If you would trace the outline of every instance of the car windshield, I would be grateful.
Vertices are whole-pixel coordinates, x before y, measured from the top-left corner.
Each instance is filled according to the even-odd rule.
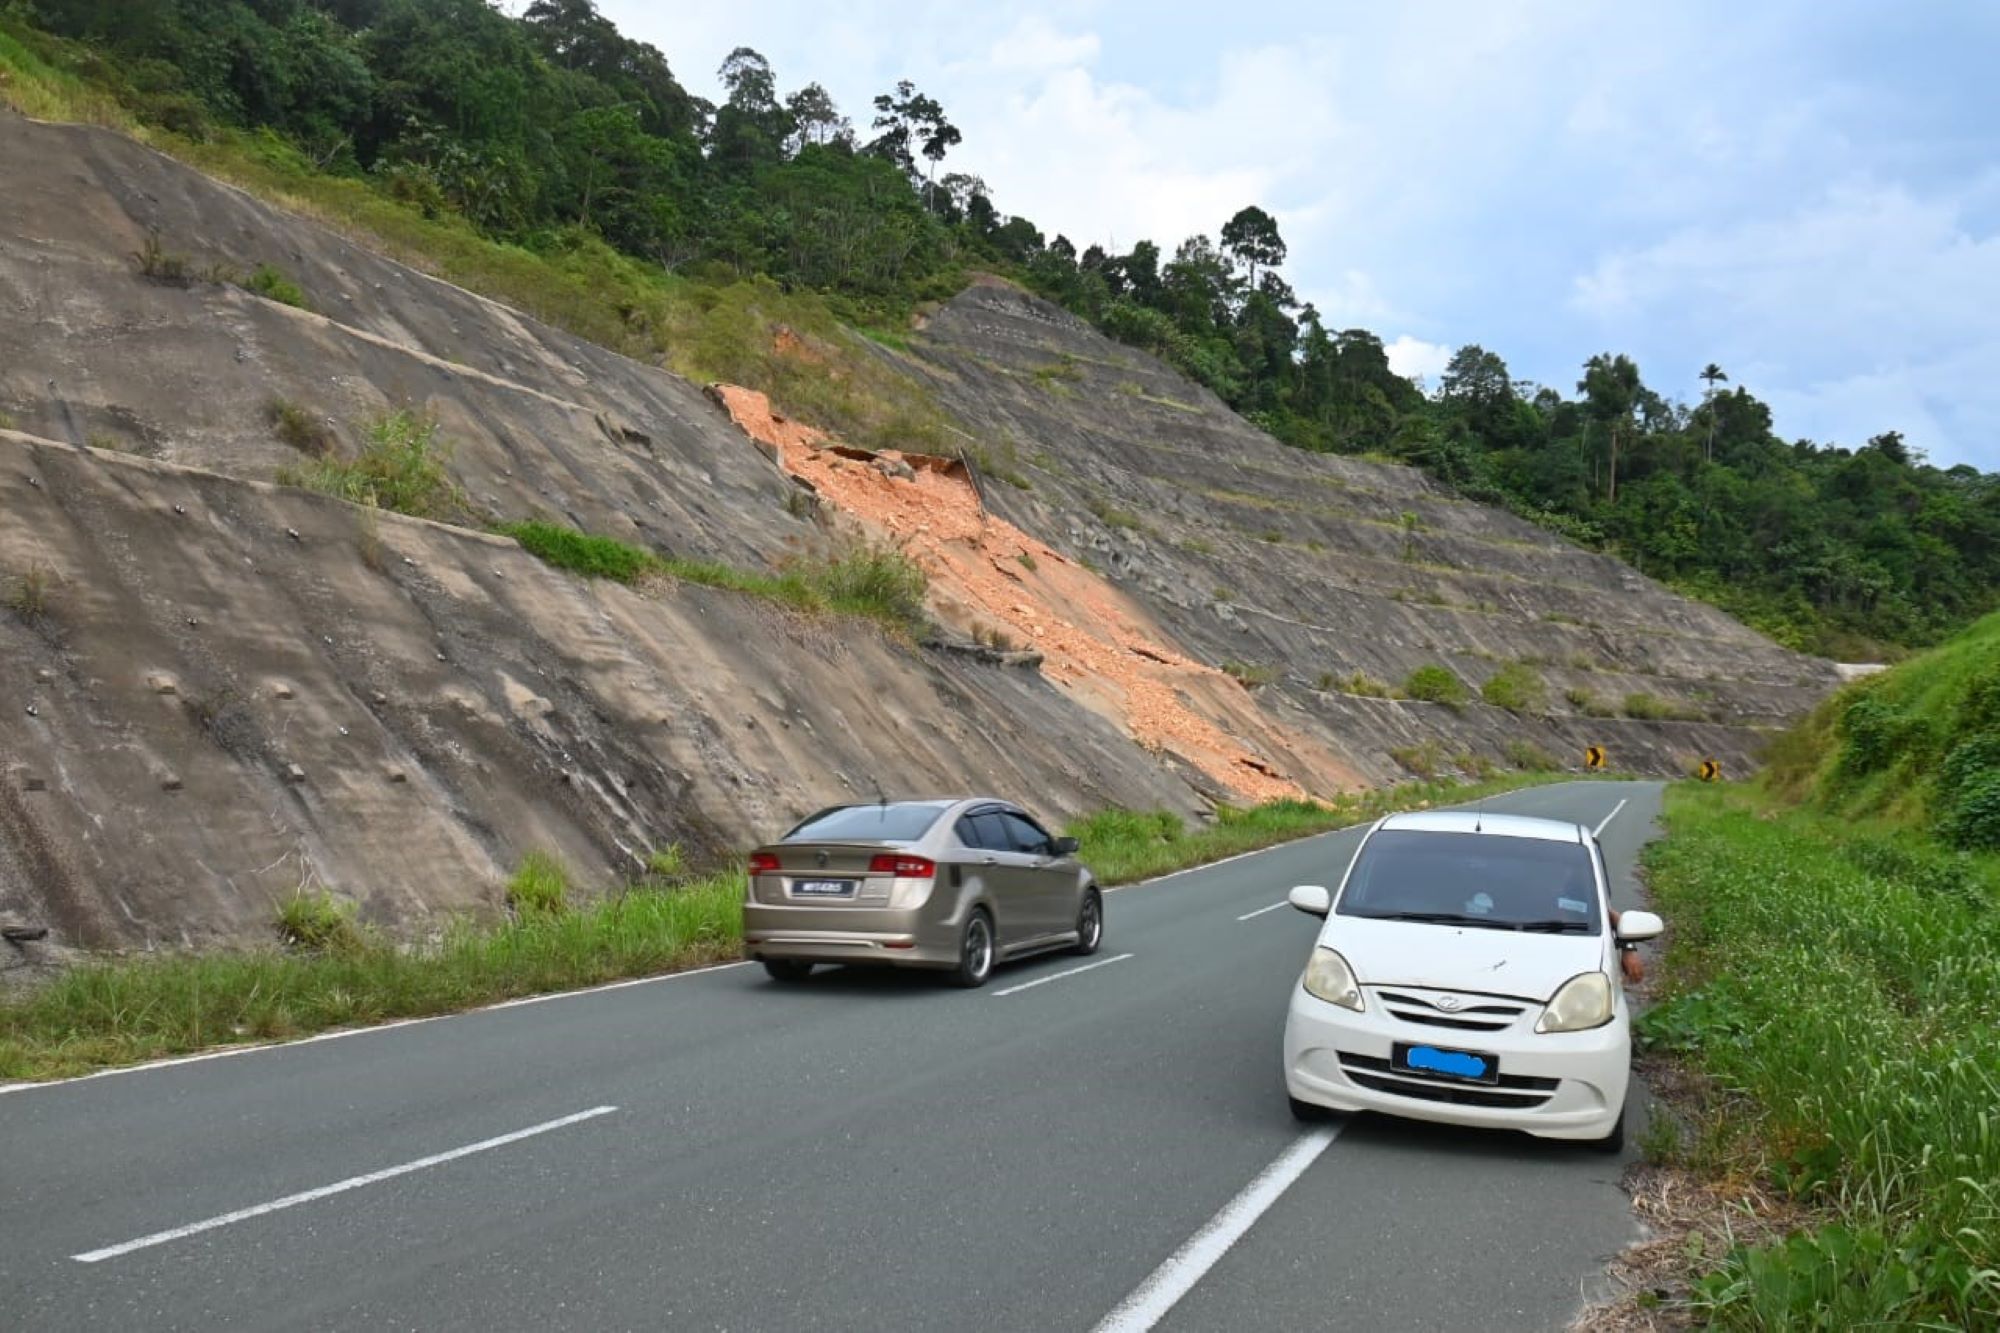
[[[1596,935],[1600,932],[1600,905],[1590,852],[1582,843],[1486,834],[1384,829],[1368,839],[1349,876],[1337,909],[1338,915],[1488,928]]]
[[[852,841],[908,843],[921,839],[947,807],[938,802],[901,802],[841,807],[824,811],[810,817],[786,833],[781,841]]]

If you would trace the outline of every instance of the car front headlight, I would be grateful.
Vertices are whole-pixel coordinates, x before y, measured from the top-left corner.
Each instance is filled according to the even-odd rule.
[[[1535,1030],[1539,1033],[1558,1033],[1590,1030],[1610,1022],[1614,1014],[1613,991],[1609,977],[1601,971],[1592,971],[1574,977],[1560,987],[1537,1022]]]
[[[1364,1009],[1364,1001],[1356,978],[1350,966],[1339,953],[1331,949],[1321,947],[1315,949],[1304,973],[1303,986],[1308,993],[1328,1002],[1359,1012]]]

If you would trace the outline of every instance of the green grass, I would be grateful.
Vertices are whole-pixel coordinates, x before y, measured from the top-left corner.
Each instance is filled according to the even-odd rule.
[[[1547,702],[1546,687],[1539,673],[1533,667],[1521,662],[1505,664],[1481,686],[1481,696],[1488,704],[1518,713],[1538,713],[1545,710]]]
[[[464,517],[465,500],[448,475],[449,447],[437,441],[437,422],[406,409],[394,412],[370,424],[369,441],[359,456],[351,460],[328,456],[279,470],[278,482],[328,494],[349,502],[427,519],[454,521]]]
[[[47,1078],[241,1042],[282,1039],[333,1028],[445,1013],[502,1000],[675,970],[734,956],[740,946],[743,878],[732,870],[670,889],[640,888],[560,913],[536,913],[500,926],[454,925],[435,946],[410,950],[369,937],[355,948],[322,952],[270,950],[93,963],[73,968],[25,995],[0,1000],[0,1078]]]
[[[1885,819],[1936,834],[1967,849],[2000,850],[2000,613],[1982,619],[1941,646],[1839,692],[1772,749],[1771,772],[1777,791],[1850,818]]]
[[[1401,690],[1408,698],[1447,705],[1455,708],[1468,700],[1468,692],[1462,680],[1446,666],[1432,664],[1413,669],[1405,679]]]
[[[246,290],[270,300],[300,309],[308,309],[309,305],[302,289],[271,264],[262,264],[242,284]]]
[[[1345,676],[1330,672],[1322,672],[1317,679],[1317,688],[1326,692],[1338,692],[1366,697],[1386,699],[1395,697],[1395,690],[1385,683],[1377,680],[1359,669]]]
[[[1670,720],[1697,720],[1700,714],[1673,702],[1645,692],[1634,692],[1625,696],[1622,705],[1623,715],[1630,719],[1651,721]]]
[[[1279,679],[1280,669],[1272,665],[1260,663],[1249,663],[1233,660],[1222,662],[1220,669],[1248,689],[1256,689]]]
[[[520,918],[561,915],[569,909],[570,882],[567,869],[555,855],[534,849],[525,855],[506,885],[506,901]]]
[[[664,571],[664,561],[650,551],[614,539],[543,521],[523,521],[498,525],[498,531],[517,540],[525,550],[548,564],[593,578],[603,578],[626,584],[636,583],[647,574]]]
[[[869,618],[898,633],[914,637],[928,628],[924,604],[928,581],[921,568],[901,551],[862,543],[842,548],[821,559],[792,561],[774,573],[756,573],[713,562],[659,554],[610,538],[586,533],[561,525],[536,520],[503,524],[497,528],[545,563],[590,577],[632,584],[651,576],[662,576],[764,598],[809,614],[840,614]]]
[[[1789,808],[1748,789],[1682,785],[1670,790],[1665,811],[1670,838],[1651,846],[1645,862],[1654,900],[1672,927],[1664,1000],[1640,1022],[1645,1044],[1693,1065],[1718,1095],[1700,1114],[1709,1169],[1755,1173],[1807,1211],[1808,1225],[1778,1245],[1733,1250],[1696,1288],[1696,1317],[1722,1326],[1747,1328],[1992,1327],[2000,1320],[2000,1007],[2000,857],[1953,852],[1919,831]]]
[[[340,901],[325,891],[308,891],[302,888],[278,907],[275,922],[281,941],[301,950],[347,953],[365,946],[366,937],[358,923],[354,906]]]

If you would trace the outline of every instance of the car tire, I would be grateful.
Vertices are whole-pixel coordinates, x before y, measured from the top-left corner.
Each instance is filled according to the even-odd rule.
[[[1320,1123],[1330,1118],[1331,1112],[1328,1108],[1288,1095],[1288,1101],[1291,1114],[1296,1121],[1307,1124]]]
[[[960,936],[958,965],[951,974],[952,983],[963,988],[977,988],[983,986],[990,977],[994,966],[996,949],[992,919],[985,909],[979,907],[970,914]]]
[[[1616,1154],[1622,1152],[1625,1147],[1627,1115],[1623,1108],[1610,1132],[1602,1138],[1590,1141],[1590,1146],[1596,1151],[1608,1154]]]
[[[764,959],[763,966],[771,980],[783,983],[794,984],[807,980],[815,965],[811,961],[791,959]]]
[[[1087,956],[1097,953],[1101,946],[1104,928],[1102,896],[1095,886],[1086,890],[1077,923],[1078,942],[1068,951],[1074,955]]]

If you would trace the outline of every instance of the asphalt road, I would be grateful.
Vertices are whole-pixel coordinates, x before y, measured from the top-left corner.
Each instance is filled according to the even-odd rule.
[[[1123,1307],[1134,1329],[1551,1329],[1597,1292],[1602,1262],[1637,1235],[1618,1181],[1625,1160],[1529,1139],[1358,1117],[1303,1132],[1287,1113],[1278,1052],[1285,1007],[1319,923],[1279,904],[1293,882],[1335,882],[1360,834],[1348,830],[1112,894],[1104,952],[1003,968],[984,991],[952,991],[920,975],[823,972],[802,988],[779,987],[744,965],[212,1059],[0,1094],[0,1328],[1093,1329]],[[1659,784],[1572,783],[1492,799],[1487,808],[1563,817],[1603,829],[1618,906],[1637,902],[1631,867],[1658,813]]]

